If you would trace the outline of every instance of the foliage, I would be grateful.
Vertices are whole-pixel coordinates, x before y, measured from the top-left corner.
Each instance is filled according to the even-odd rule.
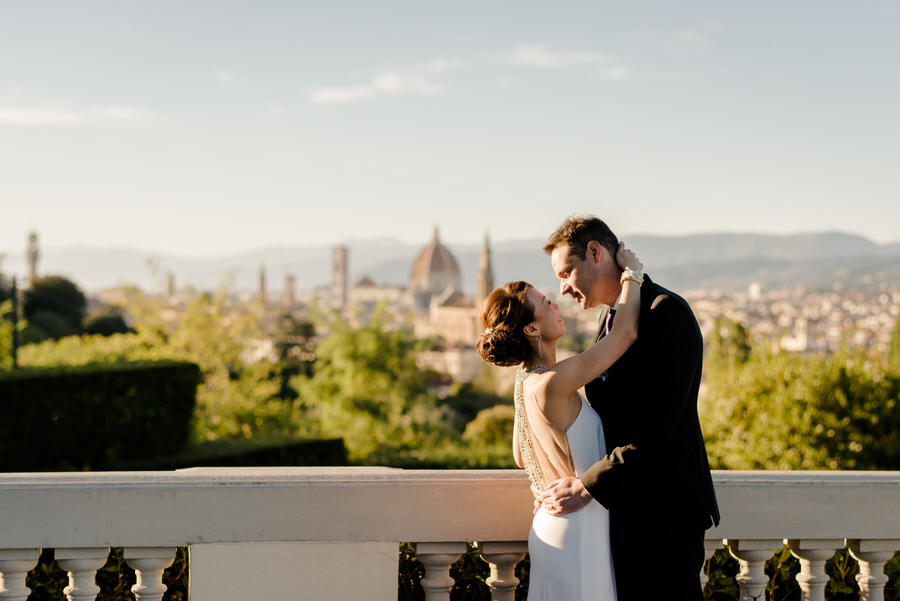
[[[84,333],[88,335],[95,335],[110,336],[114,334],[133,333],[135,332],[126,322],[121,310],[117,307],[106,307],[88,316],[84,324]]]
[[[12,284],[0,270],[0,304],[11,298],[12,288]],[[4,255],[0,254],[0,259],[1,261]]]
[[[446,408],[438,407],[435,395],[429,389],[430,373],[419,368],[416,362],[418,343],[410,332],[400,329],[387,329],[387,315],[377,311],[368,324],[354,328],[338,317],[332,322],[330,334],[317,346],[313,377],[297,376],[291,383],[299,391],[302,402],[319,422],[322,434],[329,436],[344,436],[352,462],[381,463],[386,454],[398,451],[410,451],[435,446],[450,435],[450,415]]]
[[[873,362],[861,351],[845,351],[829,357],[811,357],[782,353],[756,352],[743,364],[707,372],[708,401],[702,405],[704,429],[712,468],[724,469],[900,469],[900,376]]]
[[[0,471],[32,471],[66,469],[105,468],[115,461],[175,452],[187,441],[199,377],[197,366],[189,362],[166,362],[114,364],[51,368],[29,368],[0,374],[0,408],[4,415],[15,415],[17,420],[0,420]]]
[[[80,333],[87,303],[85,295],[75,283],[61,276],[50,275],[36,278],[24,293],[23,302],[23,314],[31,324],[38,325],[54,338]]]
[[[515,406],[508,404],[501,404],[479,412],[475,418],[467,424],[463,436],[463,440],[470,443],[476,443],[488,445],[505,445],[507,449],[512,449],[512,435],[515,418]]]
[[[124,560],[123,547],[111,548],[107,562],[97,573],[96,582],[100,589],[96,601],[134,601],[135,595],[130,591],[136,580],[135,572]],[[28,573],[25,585],[33,590],[28,597],[29,601],[54,601],[64,598],[63,590],[68,584],[67,572],[60,567],[54,557],[54,549],[45,549],[41,554],[37,566]],[[163,571],[163,584],[168,588],[162,598],[163,601],[187,601],[189,584],[188,551],[186,547],[178,547],[172,565]]]
[[[28,319],[26,324],[22,331],[22,343],[27,344],[39,342],[46,340],[57,340],[65,337],[76,336],[81,333],[81,329],[64,316],[56,312],[42,310],[33,313]]]
[[[727,369],[745,364],[750,358],[752,350],[752,344],[748,329],[742,324],[723,317],[715,317],[707,342],[707,347],[705,353],[706,368],[714,370]]]
[[[768,560],[765,565],[765,572],[769,580],[766,586],[764,597],[765,601],[800,601],[802,595],[797,578],[800,571],[800,562],[792,553],[786,544],[783,549]],[[703,597],[708,601],[739,601],[739,586],[734,577],[739,571],[738,561],[732,557],[727,549],[718,549],[706,565],[708,580]],[[825,564],[826,572],[829,578],[825,590],[825,597],[832,601],[852,601],[860,598],[860,591],[855,578],[859,572],[858,563],[846,549],[839,549]],[[900,601],[900,552],[885,564],[885,573],[888,578],[884,591],[884,600],[889,601]]]
[[[136,360],[176,359],[198,363],[203,375],[203,382],[198,392],[193,426],[194,440],[249,438],[255,435],[294,435],[308,433],[309,428],[298,402],[283,402],[279,396],[280,383],[270,376],[276,368],[275,357],[267,356],[266,345],[269,335],[264,329],[264,306],[254,303],[243,305],[230,302],[227,289],[211,294],[197,295],[176,311],[163,299],[152,298],[133,288],[127,292],[124,308],[134,321],[135,333],[66,338],[23,347],[21,357],[22,365],[48,366]]]
[[[453,437],[434,445],[422,445],[414,448],[400,449],[389,447],[381,449],[378,453],[379,464],[408,469],[518,469],[514,462],[510,444],[489,445],[479,444],[468,444]]]
[[[12,321],[3,317],[11,312],[12,303],[8,300],[0,302],[0,370],[8,370],[13,368],[13,360],[12,356],[13,348],[13,331],[14,325]]]
[[[481,412],[496,406],[505,404],[512,407],[512,400],[511,396],[504,397],[497,394],[489,386],[493,384],[492,380],[486,382],[458,383],[452,386],[450,394],[439,400],[439,403],[452,409],[454,416],[454,428],[461,433],[474,418]]]
[[[900,315],[898,315],[891,338],[889,346],[889,351],[888,356],[889,364],[894,371],[900,372]]]
[[[492,597],[486,581],[490,574],[490,567],[482,558],[478,549],[472,543],[468,543],[466,552],[450,567],[450,577],[455,580],[450,592],[450,601],[490,601]],[[423,601],[425,597],[421,584],[421,580],[425,574],[425,568],[416,557],[416,546],[411,543],[401,543],[400,548],[398,601]],[[521,581],[515,592],[515,601],[523,601],[527,598],[529,562],[527,555],[525,559],[517,565],[515,575]]]

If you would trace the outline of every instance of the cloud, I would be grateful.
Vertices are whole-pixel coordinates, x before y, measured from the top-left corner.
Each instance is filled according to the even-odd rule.
[[[690,30],[685,30],[675,34],[670,38],[666,44],[666,50],[671,54],[682,56],[687,56],[699,54],[707,50],[709,46],[709,44],[705,37],[696,31]]]
[[[566,70],[582,72],[602,79],[619,80],[632,77],[633,73],[617,58],[607,54],[591,51],[566,51],[552,50],[543,45],[537,44],[528,45],[524,44],[515,47],[499,56],[499,60],[503,63],[522,67],[550,70]]]
[[[152,111],[135,107],[115,106],[97,107],[79,110],[68,108],[45,106],[0,106],[0,124],[19,126],[71,126],[75,125],[148,121],[156,119],[157,115]]]
[[[238,86],[241,82],[237,75],[233,71],[223,69],[218,71],[213,74],[214,81],[224,86]]]
[[[613,57],[602,53],[587,51],[553,51],[542,45],[519,45],[502,55],[501,60],[506,63],[521,66],[548,69],[568,69],[613,64],[617,62]]]
[[[434,76],[458,69],[462,64],[455,60],[436,60],[419,67],[403,71],[387,72],[374,76],[366,83],[349,86],[323,86],[311,88],[309,96],[311,101],[316,104],[334,104],[358,102],[389,96],[421,96],[438,94],[447,89],[445,85],[434,80]]]
[[[97,121],[132,122],[139,122],[156,120],[157,116],[155,112],[145,109],[133,107],[121,106],[109,106],[88,110],[89,120]]]
[[[83,116],[73,111],[66,109],[39,107],[16,107],[0,106],[0,123],[11,125],[34,126],[46,125],[75,124],[83,122]]]
[[[280,104],[276,103],[265,103],[262,108],[263,112],[272,115],[285,115],[290,113],[289,109]]]

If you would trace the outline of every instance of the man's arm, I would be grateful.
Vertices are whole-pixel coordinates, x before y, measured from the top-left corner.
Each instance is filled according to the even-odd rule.
[[[678,300],[667,295],[655,299],[647,315],[646,325],[641,325],[642,346],[639,369],[645,373],[629,374],[635,378],[633,386],[640,386],[640,394],[626,399],[600,399],[599,402],[634,403],[632,414],[635,421],[632,439],[595,464],[581,476],[582,483],[592,497],[609,509],[621,495],[642,478],[648,467],[666,460],[667,450],[683,419],[687,403],[693,402],[691,389],[702,360],[702,338],[689,308]]]

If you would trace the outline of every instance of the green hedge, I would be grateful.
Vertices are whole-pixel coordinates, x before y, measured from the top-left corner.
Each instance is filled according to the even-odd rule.
[[[186,362],[160,361],[17,370],[0,374],[0,471],[38,471],[104,469],[119,462],[176,453],[187,442],[201,374],[196,364]]]
[[[118,463],[112,466],[113,469],[126,471],[161,470],[173,470],[194,467],[254,467],[277,466],[348,466],[347,450],[342,439],[312,439],[308,440],[251,438],[243,440],[210,441],[190,444],[177,454]]]

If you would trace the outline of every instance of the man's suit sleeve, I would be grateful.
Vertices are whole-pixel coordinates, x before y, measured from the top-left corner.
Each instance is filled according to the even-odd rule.
[[[691,393],[692,386],[702,360],[702,338],[690,309],[677,299],[664,294],[654,300],[646,316],[642,315],[639,331],[640,350],[635,346],[627,352],[636,354],[629,362],[629,369],[618,372],[615,377],[631,379],[617,388],[622,398],[598,399],[600,403],[632,403],[627,412],[634,420],[631,437],[584,473],[581,480],[594,499],[609,508],[642,478],[646,476],[648,469],[666,461],[666,452],[682,422],[691,412],[686,411],[686,404],[696,402]]]

